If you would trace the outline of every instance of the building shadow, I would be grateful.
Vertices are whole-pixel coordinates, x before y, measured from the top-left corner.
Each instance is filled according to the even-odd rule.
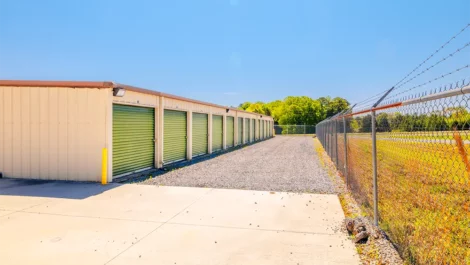
[[[88,182],[81,182],[46,180],[36,180],[14,179],[2,178],[0,181],[0,196],[4,195],[11,196],[22,196],[37,197],[56,198],[75,199],[79,200],[100,194],[111,189],[118,187],[120,184],[113,183],[105,185],[101,185],[100,183]]]

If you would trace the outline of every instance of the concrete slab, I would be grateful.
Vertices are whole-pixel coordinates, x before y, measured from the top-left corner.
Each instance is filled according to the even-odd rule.
[[[144,222],[133,222],[125,221],[51,215],[27,213],[14,213],[0,218],[0,256],[2,265],[19,264],[42,264],[46,265],[59,264],[103,264],[130,246],[145,235],[157,228],[161,224]]]
[[[17,264],[88,264],[176,264],[255,264],[360,264],[353,245],[337,228],[343,217],[338,198],[334,195],[279,193],[255,191],[175,187],[163,187],[131,184],[102,186],[98,184],[70,183],[55,183],[37,186],[38,192],[27,184],[24,191],[18,186],[13,185],[0,192],[0,205],[5,208],[0,211],[0,256],[2,265]]]
[[[344,217],[337,195],[308,194],[303,194],[279,192],[275,193],[256,191],[215,189],[172,220],[171,223],[192,224],[230,227],[249,228],[258,228],[270,230],[289,231],[312,233],[333,234],[338,232],[338,227],[342,224]]]
[[[13,213],[13,211],[0,210],[0,217],[3,216]]]
[[[75,199],[84,199],[99,194],[103,192],[121,186],[117,184],[99,185],[95,183],[79,183],[59,181],[35,180],[9,179],[0,179],[0,195],[19,196],[25,197],[46,198]]]
[[[271,264],[275,265],[298,264],[346,264],[344,265],[359,264],[356,252],[353,245],[344,236],[279,232],[250,229],[222,228],[200,226],[165,224],[140,242],[110,262],[109,265],[146,264],[211,265],[219,264],[248,265]]]
[[[10,196],[0,195],[0,210],[17,211],[27,209],[41,204],[53,200],[50,198],[46,198],[15,196]]]
[[[177,187],[164,187],[144,185],[122,185],[117,188],[111,189],[103,192],[98,195],[89,197],[85,200],[65,200],[53,201],[30,209],[28,212],[62,214],[62,215],[95,217],[145,221],[164,222],[168,221],[185,208],[210,191],[212,189]]]
[[[5,210],[16,211],[23,210],[37,206],[47,202],[60,202],[64,199],[69,199],[80,200],[100,194],[105,191],[118,187],[120,185],[112,184],[104,186],[93,183],[77,183],[58,181],[25,180],[17,179],[0,179],[0,210]]]

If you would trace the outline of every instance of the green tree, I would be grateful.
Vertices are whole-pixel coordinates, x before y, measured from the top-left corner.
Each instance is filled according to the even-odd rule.
[[[349,102],[348,101],[344,99],[339,97],[334,97],[336,98],[332,99],[329,97],[320,97],[318,100],[320,103],[325,112],[326,117],[325,118],[333,116],[342,111],[348,108],[349,104]]]
[[[447,125],[448,128],[454,129],[458,129],[462,130],[464,129],[468,129],[470,125],[470,113],[464,108],[466,107],[450,107],[452,108],[447,108],[444,113],[445,113],[445,121]]]
[[[276,123],[282,125],[314,125],[328,117],[336,114],[348,108],[349,103],[345,99],[337,98],[332,99],[328,97],[323,97],[316,100],[306,96],[289,96],[282,100],[278,100],[267,103],[259,102],[252,103],[250,102],[246,102],[239,105],[239,108],[251,112],[272,116],[275,122]]]
[[[238,108],[242,110],[245,110],[249,108],[252,103],[250,102],[243,102],[245,103],[241,103]]]
[[[265,115],[264,104],[263,102],[254,102],[256,103],[252,103],[246,110],[247,111],[256,113],[263,114]]]
[[[381,113],[376,117],[377,131],[380,132],[387,132],[391,131],[388,114],[386,113]]]

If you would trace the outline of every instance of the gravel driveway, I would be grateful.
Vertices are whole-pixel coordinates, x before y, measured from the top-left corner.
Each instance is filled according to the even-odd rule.
[[[269,191],[307,192],[322,193],[335,193],[334,186],[320,162],[313,145],[313,138],[305,136],[276,136],[276,137],[205,161],[181,168],[142,182],[142,184],[173,186],[204,187],[219,188],[242,189]]]

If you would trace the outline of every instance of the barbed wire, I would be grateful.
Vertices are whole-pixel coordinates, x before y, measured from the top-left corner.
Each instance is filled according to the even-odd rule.
[[[423,83],[412,87],[405,90],[401,92],[397,93],[393,95],[386,99],[392,99],[396,97],[405,93],[407,93],[417,88],[422,87],[438,80],[443,79],[443,78],[456,73],[462,70],[470,67],[470,64],[466,64],[468,65],[463,66],[445,74],[438,76]]]
[[[445,43],[439,48],[429,56],[422,62],[410,72],[403,78],[394,85],[394,87],[397,87],[400,83],[406,79],[417,70],[424,64],[428,61],[436,54],[446,47],[447,45],[461,34],[468,28],[470,27],[470,23],[468,23],[465,27],[461,29],[458,33],[453,36]]]
[[[383,93],[382,93],[380,94],[379,94],[373,97],[369,98],[368,99],[363,101],[359,103],[356,103],[355,109],[359,108],[360,107],[364,107],[366,105],[370,105],[374,102],[378,100]]]
[[[459,48],[452,53],[450,54],[438,61],[434,64],[422,71],[420,73],[409,79],[405,82],[396,87],[396,89],[397,89],[408,83],[436,66],[441,63],[448,59],[448,58],[453,57],[453,56],[469,46],[470,46],[470,41],[463,46]]]
[[[398,97],[392,98],[379,105],[381,106],[403,101],[423,96],[430,95],[442,92],[442,91],[446,91],[461,88],[470,85],[470,79],[469,77],[467,77],[455,82],[452,82],[442,86],[442,85],[438,87],[435,87],[429,91],[429,93],[426,91],[421,92],[417,94],[411,94],[403,96],[399,98]]]
[[[470,27],[470,22],[458,32],[454,35],[448,40],[429,56],[411,71],[400,80],[392,87],[398,88],[409,82],[419,76],[428,71],[432,68],[444,61],[448,58],[459,52],[466,47],[470,46],[470,42],[465,45],[449,55],[445,57],[432,66],[422,72],[410,80],[403,84],[401,83],[419,69],[423,65],[427,62],[443,49],[449,44],[466,30]],[[374,96],[365,99],[361,101],[356,103],[356,108],[364,105],[381,96],[388,91],[388,89],[381,92]]]

